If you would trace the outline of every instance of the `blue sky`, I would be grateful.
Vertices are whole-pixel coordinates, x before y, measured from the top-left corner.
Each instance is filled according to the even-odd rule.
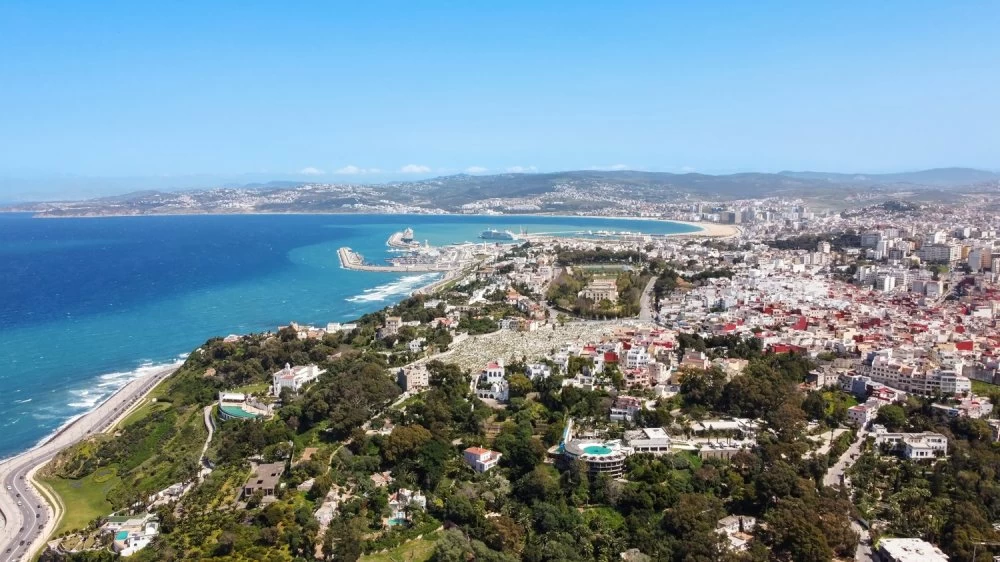
[[[803,170],[878,172],[947,166],[1000,167],[1000,33],[1000,2],[545,2],[355,2],[6,2],[0,4],[0,200],[43,194],[88,194],[138,187],[186,187],[211,182],[313,177],[328,180],[371,181],[452,173],[625,167],[648,170],[709,172]]]

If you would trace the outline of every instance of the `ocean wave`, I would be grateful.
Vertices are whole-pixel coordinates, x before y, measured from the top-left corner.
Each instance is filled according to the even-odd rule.
[[[440,277],[440,273],[426,273],[426,274],[406,276],[392,282],[377,286],[366,290],[362,293],[345,299],[346,301],[357,303],[386,301],[400,295],[407,294],[422,286],[426,285]]]
[[[156,364],[145,360],[138,368],[131,371],[112,372],[97,376],[97,382],[86,388],[68,390],[72,401],[66,403],[67,407],[76,410],[91,410],[133,380],[145,377],[166,368],[176,368],[181,366],[183,362],[179,361],[163,364]]]
[[[26,398],[28,399],[18,400],[14,400],[14,403],[17,404],[23,404],[31,402],[34,399],[30,398]]]
[[[31,412],[31,417],[41,422],[56,420],[64,420],[58,427],[38,441],[32,448],[38,447],[44,444],[57,434],[106,400],[121,388],[133,380],[147,376],[166,368],[179,368],[184,362],[180,360],[171,363],[157,364],[145,360],[136,370],[128,371],[107,373],[97,377],[98,383],[85,388],[72,389],[68,391],[71,397],[65,408],[42,407]]]

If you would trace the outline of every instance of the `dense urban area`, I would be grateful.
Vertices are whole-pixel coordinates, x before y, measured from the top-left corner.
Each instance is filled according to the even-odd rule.
[[[833,209],[796,197],[660,203],[644,198],[615,203],[616,213],[731,225],[728,236],[614,236],[519,240],[469,259],[443,283],[353,322],[314,326],[291,323],[268,333],[232,335],[209,340],[109,433],[95,435],[60,453],[36,478],[66,506],[40,560],[133,560],[544,561],[785,561],[876,560],[892,562],[990,561],[1000,554],[1000,420],[993,418],[1000,385],[1000,249],[997,245],[1000,208],[995,185],[945,201],[856,196]],[[541,211],[545,195],[521,200],[537,209],[481,200],[463,203],[469,213]],[[575,193],[570,185],[558,192],[563,201]]]

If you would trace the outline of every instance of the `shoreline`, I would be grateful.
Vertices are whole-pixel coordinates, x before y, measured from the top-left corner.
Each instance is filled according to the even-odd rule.
[[[302,211],[279,212],[273,211],[225,212],[157,213],[127,214],[92,214],[40,215],[40,211],[16,210],[0,210],[1,214],[17,214],[32,215],[32,218],[125,218],[191,216],[281,216],[285,215],[298,216],[359,215],[388,216],[447,216],[470,217],[538,217],[604,219],[611,220],[636,220],[658,222],[672,222],[689,225],[718,224],[687,221],[662,217],[639,216],[553,213],[525,213],[503,214],[442,212],[407,212],[403,213],[389,212],[370,212],[314,211],[310,212]]]
[[[88,410],[69,418],[61,425],[30,448],[0,460],[0,478],[19,474],[22,481],[31,485],[31,492],[42,499],[47,515],[40,535],[30,542],[31,553],[44,545],[59,522],[62,499],[43,483],[36,480],[34,475],[62,451],[91,436],[113,430],[128,416],[144,404],[148,396],[182,365],[183,360],[172,363],[156,366],[154,371],[129,380],[119,388]],[[732,226],[709,223],[695,223],[655,217],[611,217],[584,215],[557,215],[535,214],[531,215],[471,215],[511,219],[518,217],[545,217],[579,219],[634,220],[675,223],[697,228],[696,232],[660,234],[654,236],[691,236],[724,237],[736,235],[740,230]],[[392,301],[401,300],[411,295],[432,294],[468,273],[468,267],[449,270],[436,270],[444,276],[400,296]],[[17,518],[22,515],[21,508],[6,504],[12,493],[1,493],[0,510],[5,522],[2,539],[6,541],[15,530]],[[347,213],[400,216],[421,216],[413,213]],[[265,213],[270,214],[324,215],[345,213]],[[89,216],[85,217],[50,217],[55,218],[109,218],[113,216]],[[461,217],[470,215],[447,213],[427,214],[437,216],[446,214]],[[178,216],[170,215],[119,215],[124,216]],[[32,503],[36,502],[26,492],[24,497]],[[242,215],[264,213],[232,213]]]
[[[675,220],[668,220],[672,222],[700,228],[701,231],[693,233],[684,233],[670,234],[666,236],[695,236],[719,238],[726,238],[738,236],[741,232],[738,226],[732,225],[709,222],[698,222]]]
[[[448,212],[432,213],[412,213],[366,212],[362,213],[333,211],[327,212],[240,212],[228,213],[210,212],[122,214],[44,216],[34,211],[10,211],[4,210],[0,213],[21,214],[29,214],[38,219],[91,219],[114,218],[168,217],[223,216],[332,216],[343,215],[406,216],[436,216],[516,218],[521,217],[527,218],[544,217],[571,219],[586,219],[632,221],[668,222],[698,228],[697,232],[654,234],[658,236],[698,236],[716,238],[728,238],[738,236],[741,232],[738,226],[702,221],[689,221],[660,217],[638,216],[612,216],[585,214],[555,214],[545,213],[523,214],[469,214]]]
[[[0,477],[8,486],[0,495],[0,507],[4,520],[2,539],[10,547],[21,547],[20,541],[24,541],[24,556],[30,556],[43,547],[56,527],[61,517],[62,499],[36,479],[36,473],[63,451],[81,441],[99,433],[108,433],[119,425],[125,418],[144,403],[149,394],[180,368],[182,361],[162,366],[153,372],[130,380],[90,410],[68,421],[51,435],[34,447],[0,462]],[[37,525],[29,521],[43,521],[37,535],[31,536]],[[24,505],[17,504],[11,491],[17,491]],[[35,511],[32,504],[44,505],[41,511]]]

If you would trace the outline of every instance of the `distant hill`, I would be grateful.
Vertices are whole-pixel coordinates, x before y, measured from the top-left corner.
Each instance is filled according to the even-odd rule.
[[[987,182],[1000,181],[1000,173],[969,168],[953,167],[949,168],[938,168],[912,172],[877,174],[849,174],[805,171],[801,172],[788,171],[780,172],[779,175],[806,180],[813,180],[824,181],[841,184],[864,185],[880,185],[907,184],[916,186],[937,187],[962,187]]]
[[[504,212],[605,212],[609,210],[627,211],[632,206],[665,205],[694,200],[717,201],[771,197],[801,198],[832,205],[872,194],[889,198],[904,191],[920,198],[948,197],[947,191],[962,188],[996,187],[1000,173],[963,168],[944,168],[895,174],[847,174],[818,172],[744,173],[720,175],[634,171],[604,171],[588,170],[525,174],[468,175],[460,174],[423,180],[364,185],[336,183],[276,181],[180,192],[142,191],[84,201],[54,202],[20,205],[7,209],[33,211],[45,216],[84,216],[169,214],[284,212],[336,213],[340,212],[450,212],[498,209]]]

